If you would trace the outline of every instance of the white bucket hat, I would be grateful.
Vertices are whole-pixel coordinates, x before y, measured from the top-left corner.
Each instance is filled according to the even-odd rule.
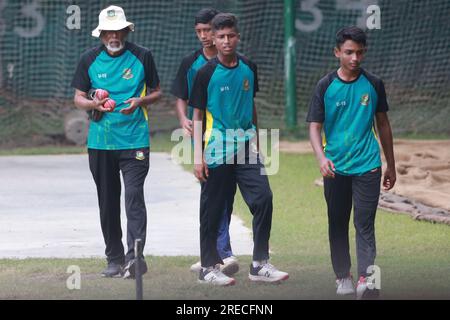
[[[99,15],[99,24],[96,29],[92,30],[92,37],[99,37],[102,30],[109,31],[115,31],[123,29],[127,27],[132,31],[134,31],[134,24],[127,21],[125,15],[124,11],[121,7],[115,6],[110,6],[101,11]]]

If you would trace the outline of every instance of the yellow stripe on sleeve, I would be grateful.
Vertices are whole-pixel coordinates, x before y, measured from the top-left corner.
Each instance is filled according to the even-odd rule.
[[[147,122],[148,120],[148,112],[146,107],[141,107],[144,114],[144,116],[146,120]],[[140,95],[141,98],[146,96],[147,91],[146,89],[146,85],[144,82],[144,86],[142,91]]]
[[[205,138],[205,149],[208,144],[212,132],[213,124],[213,118],[211,113],[207,110],[206,111],[206,121]]]

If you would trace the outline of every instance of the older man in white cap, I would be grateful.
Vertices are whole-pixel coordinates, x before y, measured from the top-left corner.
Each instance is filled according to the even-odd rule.
[[[75,89],[74,101],[76,106],[91,113],[91,117],[87,142],[90,169],[97,187],[102,232],[106,246],[105,252],[108,264],[102,275],[106,277],[115,277],[134,278],[135,260],[143,257],[134,257],[134,240],[140,238],[145,245],[147,221],[143,185],[149,169],[149,132],[147,106],[159,99],[161,95],[158,75],[151,52],[147,49],[125,41],[129,32],[134,30],[134,24],[128,21],[122,8],[115,6],[110,6],[100,12],[98,26],[92,32],[92,36],[100,38],[101,44],[83,53],[71,84]],[[120,172],[122,172],[125,189],[125,204],[127,219],[127,237],[128,251],[124,253],[120,215],[120,201],[121,187]],[[147,272],[147,267],[144,260],[142,271]]]

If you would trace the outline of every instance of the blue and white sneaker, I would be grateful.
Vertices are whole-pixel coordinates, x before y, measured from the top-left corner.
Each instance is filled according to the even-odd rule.
[[[250,264],[249,278],[251,281],[268,282],[270,283],[279,282],[289,279],[289,274],[285,272],[281,271],[277,269],[270,263],[266,262],[266,263],[261,265],[257,267],[253,267],[253,264]]]
[[[220,270],[218,265],[214,266],[216,267],[211,267],[204,269],[200,270],[198,282],[204,284],[210,284],[220,286],[230,286],[235,284],[235,279],[227,276],[223,273]]]

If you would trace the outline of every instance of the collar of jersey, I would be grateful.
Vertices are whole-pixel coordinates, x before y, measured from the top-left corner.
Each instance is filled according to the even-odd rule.
[[[235,66],[231,67],[229,67],[225,65],[219,60],[218,56],[217,56],[213,59],[216,59],[217,63],[224,67],[224,68],[229,69],[234,69],[238,67],[240,63],[240,59],[238,55],[236,55],[237,59],[237,62]]]
[[[339,77],[337,70],[336,69],[335,74],[339,81],[340,81],[346,84],[350,84],[355,82],[359,80],[359,79],[363,73],[363,69],[361,68],[360,67],[360,71],[358,75],[355,79],[350,81],[346,81]]]

